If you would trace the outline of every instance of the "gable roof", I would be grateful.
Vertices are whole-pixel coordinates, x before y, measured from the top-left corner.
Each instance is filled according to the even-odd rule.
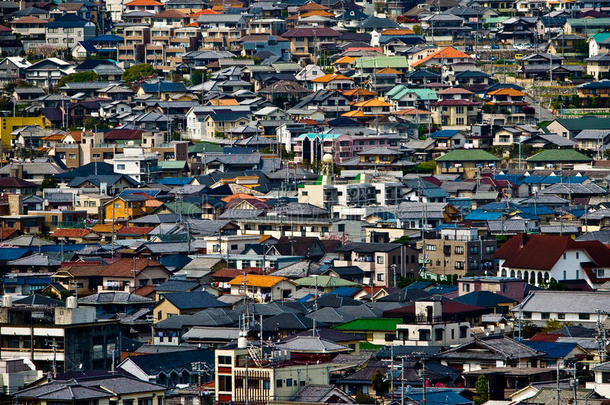
[[[501,159],[494,155],[484,150],[478,149],[460,149],[451,151],[440,157],[435,160],[438,162],[448,162],[471,161],[498,161]]]
[[[189,292],[181,292],[165,294],[162,297],[171,303],[180,310],[214,308],[219,307],[226,307],[230,305],[219,301],[213,296],[213,295],[205,291],[193,291]]]

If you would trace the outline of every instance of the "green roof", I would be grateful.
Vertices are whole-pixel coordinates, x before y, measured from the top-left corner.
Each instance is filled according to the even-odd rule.
[[[224,148],[220,145],[212,143],[206,142],[200,142],[202,143],[197,143],[188,147],[188,152],[191,153],[216,152],[222,152]]]
[[[189,215],[201,215],[203,212],[200,207],[190,202],[184,201],[176,201],[164,203],[164,207],[165,207],[174,213],[178,214]]]
[[[355,68],[358,69],[362,68],[366,69],[375,68],[373,69],[392,68],[407,68],[409,67],[407,59],[405,56],[377,56],[373,57],[359,57],[355,59]]]
[[[159,167],[162,169],[181,169],[185,168],[186,164],[186,161],[176,161],[167,160],[163,161],[159,161]]]
[[[315,139],[315,138],[332,140],[336,139],[342,135],[343,134],[331,133],[306,133],[299,135],[298,138],[305,139],[303,138]]]
[[[436,161],[441,162],[448,162],[471,161],[498,161],[501,159],[486,151],[479,149],[460,149],[458,150],[454,150],[436,159]]]
[[[588,129],[606,129],[610,128],[610,118],[603,118],[592,116],[586,116],[579,118],[572,118],[558,119],[554,120],[562,126],[570,131],[576,131]]]
[[[590,162],[592,159],[585,155],[575,150],[571,149],[557,149],[553,150],[544,150],[535,155],[525,159],[529,162]]]
[[[298,286],[302,286],[311,287],[317,286],[322,288],[335,287],[345,287],[360,286],[357,283],[337,277],[320,275],[316,277],[308,277],[300,278],[294,281]]]
[[[610,26],[610,18],[570,18],[565,21],[572,27],[590,27],[592,28],[606,26]]]
[[[610,32],[602,32],[592,35],[591,39],[598,43],[599,43],[606,40],[610,38]]]
[[[501,23],[510,18],[511,17],[505,16],[498,16],[496,17],[490,17],[485,19],[484,22],[484,23],[489,24],[494,24]]]
[[[358,319],[354,320],[335,326],[335,329],[339,330],[352,331],[396,331],[396,326],[401,323],[402,323],[402,319],[398,318],[365,318],[363,319]]]
[[[391,90],[386,93],[386,95],[394,100],[400,100],[405,94],[412,93],[416,95],[419,100],[426,101],[436,101],[438,97],[434,90],[430,89],[409,88],[403,84],[394,86]]]

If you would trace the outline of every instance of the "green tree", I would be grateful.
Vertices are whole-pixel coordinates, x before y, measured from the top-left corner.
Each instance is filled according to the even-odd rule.
[[[556,279],[552,278],[551,278],[548,285],[547,289],[549,290],[556,291],[563,291],[567,290],[567,287],[563,284],[557,281]]]
[[[358,393],[355,397],[355,399],[356,403],[361,404],[373,404],[375,403],[375,399],[369,395],[361,393]]]
[[[132,66],[125,70],[122,76],[122,79],[127,82],[133,82],[154,75],[156,72],[153,66],[149,64],[138,64]]]
[[[408,235],[404,235],[399,238],[393,241],[393,243],[399,243],[404,245],[409,243],[410,239]]]
[[[194,70],[191,75],[191,84],[193,85],[197,85],[202,83],[203,77],[203,72],[200,70]]]
[[[559,320],[555,319],[550,319],[548,320],[547,320],[545,325],[542,329],[543,334],[544,333],[549,333],[556,330],[560,329],[563,325],[562,324]]]
[[[98,74],[92,71],[84,71],[86,72],[81,72],[69,74],[63,77],[58,81],[57,86],[58,88],[63,87],[66,83],[81,82],[90,82],[99,81],[100,77]]]
[[[489,388],[487,379],[484,375],[480,375],[477,380],[475,384],[475,394],[474,401],[476,405],[480,405],[488,400],[488,390]]]
[[[58,183],[57,182],[57,181],[50,176],[45,176],[42,183],[42,188],[45,189],[57,188]]]
[[[384,374],[378,369],[374,374],[371,379],[373,389],[378,397],[380,398],[387,394],[389,390],[390,384],[386,379]]]
[[[414,34],[419,35],[423,34],[422,33],[422,29],[420,25],[417,24],[413,26],[413,30]]]

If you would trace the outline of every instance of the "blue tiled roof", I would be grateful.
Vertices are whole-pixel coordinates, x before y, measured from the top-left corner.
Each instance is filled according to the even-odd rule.
[[[161,91],[162,92],[186,92],[187,90],[185,85],[181,82],[173,82],[161,81],[160,84],[157,82],[150,83],[150,82],[141,84],[142,89],[147,93],[153,93]]]
[[[522,206],[517,209],[522,213],[526,214],[539,215],[550,215],[554,213],[554,211],[546,206],[542,205],[538,205],[534,206]]]
[[[534,176],[536,175],[526,177],[523,182],[527,184],[555,184],[563,182],[569,184],[578,184],[582,183],[587,180],[587,176]]]
[[[165,185],[187,185],[189,184],[194,180],[190,177],[168,177],[160,179],[159,183]]]
[[[503,212],[474,210],[467,215],[464,219],[468,221],[480,221],[497,220],[502,217],[502,213]]]
[[[436,198],[447,197],[448,193],[443,189],[439,187],[437,188],[427,188],[423,190],[424,197],[425,196],[431,198]]]
[[[429,136],[434,139],[445,138],[450,138],[460,132],[459,130],[439,130],[430,134]]]
[[[459,394],[465,390],[446,388],[438,388],[426,387],[426,405],[469,405],[474,403]],[[418,388],[407,388],[405,391],[405,396],[414,401],[423,402],[423,390]]]
[[[497,175],[493,178],[496,180],[506,180],[514,184],[518,185],[522,183],[525,177],[526,176],[520,175],[514,175],[505,174],[501,175]]]
[[[416,281],[412,283],[405,287],[405,289],[419,289],[423,290],[433,285],[433,283],[432,282],[422,281]]]
[[[360,291],[360,288],[356,287],[339,287],[334,289],[331,293],[341,297],[351,297],[359,291]]]
[[[20,258],[29,253],[30,249],[28,248],[0,248],[0,261],[4,261],[15,260]]]
[[[438,285],[433,287],[426,290],[429,293],[435,295],[433,294],[443,295],[451,293],[457,291],[458,287],[453,285]]]
[[[569,342],[547,342],[537,341],[521,340],[521,342],[529,347],[538,351],[546,353],[546,356],[543,356],[543,358],[556,359],[563,358],[567,356],[577,345],[577,343]]]
[[[122,43],[124,38],[116,35],[106,34],[107,35],[102,35],[95,37],[89,40],[93,43],[107,43],[111,42]]]

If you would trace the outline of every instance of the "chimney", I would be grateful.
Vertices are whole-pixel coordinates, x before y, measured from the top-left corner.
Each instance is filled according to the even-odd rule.
[[[9,215],[22,215],[23,213],[23,196],[20,194],[9,194],[8,197]]]

